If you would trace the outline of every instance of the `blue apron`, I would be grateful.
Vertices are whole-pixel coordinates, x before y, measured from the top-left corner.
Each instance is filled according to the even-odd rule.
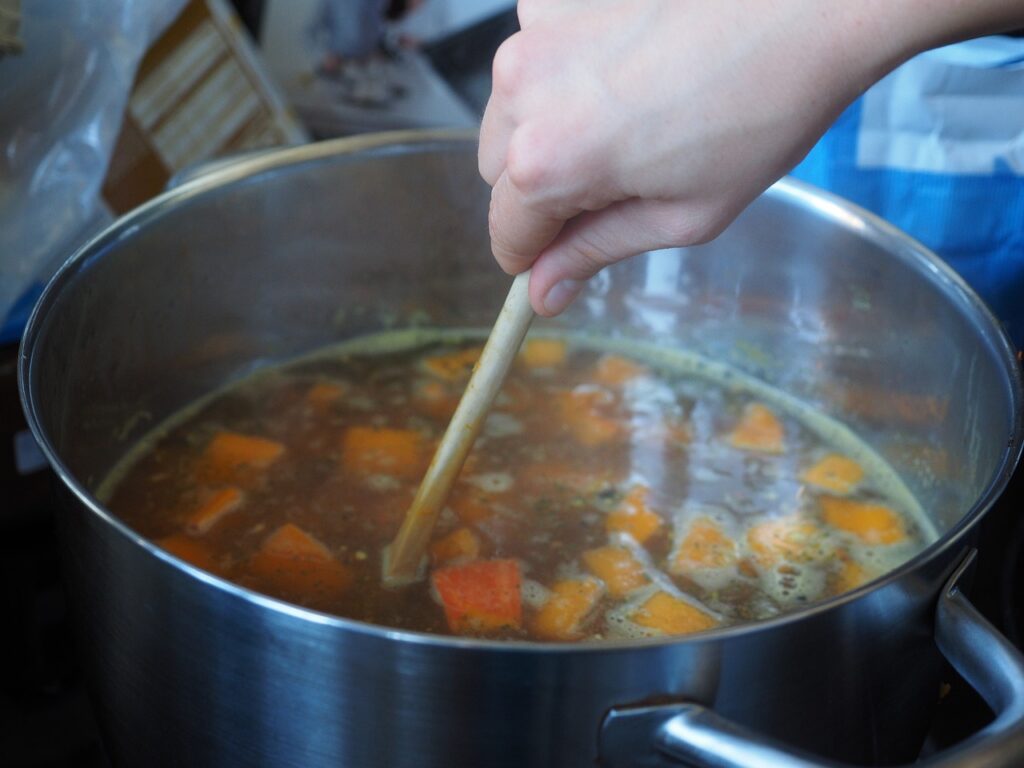
[[[854,201],[914,236],[939,254],[969,282],[1001,320],[1019,348],[1024,347],[1024,39],[985,38],[923,54],[910,61],[873,87],[845,112],[792,174]]]

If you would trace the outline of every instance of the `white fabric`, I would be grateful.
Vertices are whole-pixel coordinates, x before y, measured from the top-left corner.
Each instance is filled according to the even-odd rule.
[[[864,95],[857,144],[857,166],[864,169],[885,168],[909,171],[954,174],[992,174],[996,171],[1024,175],[1024,39],[985,38],[933,51],[912,59],[873,87]]]

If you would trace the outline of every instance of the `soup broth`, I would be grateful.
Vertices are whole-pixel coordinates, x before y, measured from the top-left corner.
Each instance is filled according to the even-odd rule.
[[[684,355],[598,345],[579,337],[538,337],[527,340],[436,527],[421,582],[389,589],[381,585],[382,548],[394,537],[479,354],[482,340],[470,334],[417,331],[376,336],[251,376],[193,405],[158,429],[123,461],[99,491],[111,510],[133,528],[191,564],[252,589],[311,608],[371,623],[412,630],[507,639],[571,641],[682,634],[774,616],[855,588],[910,558],[934,537],[913,499],[892,471],[844,428],[754,381]]]

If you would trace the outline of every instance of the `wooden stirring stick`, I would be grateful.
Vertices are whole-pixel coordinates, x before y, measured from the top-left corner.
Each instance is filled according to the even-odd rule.
[[[435,453],[431,463],[396,537],[386,550],[383,560],[383,581],[386,586],[398,586],[417,581],[424,552],[439,514],[515,357],[534,316],[528,294],[529,270],[515,278],[461,399]]]

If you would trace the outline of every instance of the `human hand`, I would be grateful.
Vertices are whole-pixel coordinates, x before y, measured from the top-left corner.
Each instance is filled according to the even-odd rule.
[[[505,42],[494,59],[493,91],[481,127],[479,161],[481,174],[492,187],[490,226],[493,252],[502,268],[513,275],[532,266],[531,301],[538,314],[559,314],[582,288],[584,281],[608,264],[649,249],[702,243],[714,237],[752,200],[802,158],[841,110],[869,85],[913,52],[905,36],[896,37],[877,0],[854,2],[722,0],[521,0],[518,7],[522,31]]]

